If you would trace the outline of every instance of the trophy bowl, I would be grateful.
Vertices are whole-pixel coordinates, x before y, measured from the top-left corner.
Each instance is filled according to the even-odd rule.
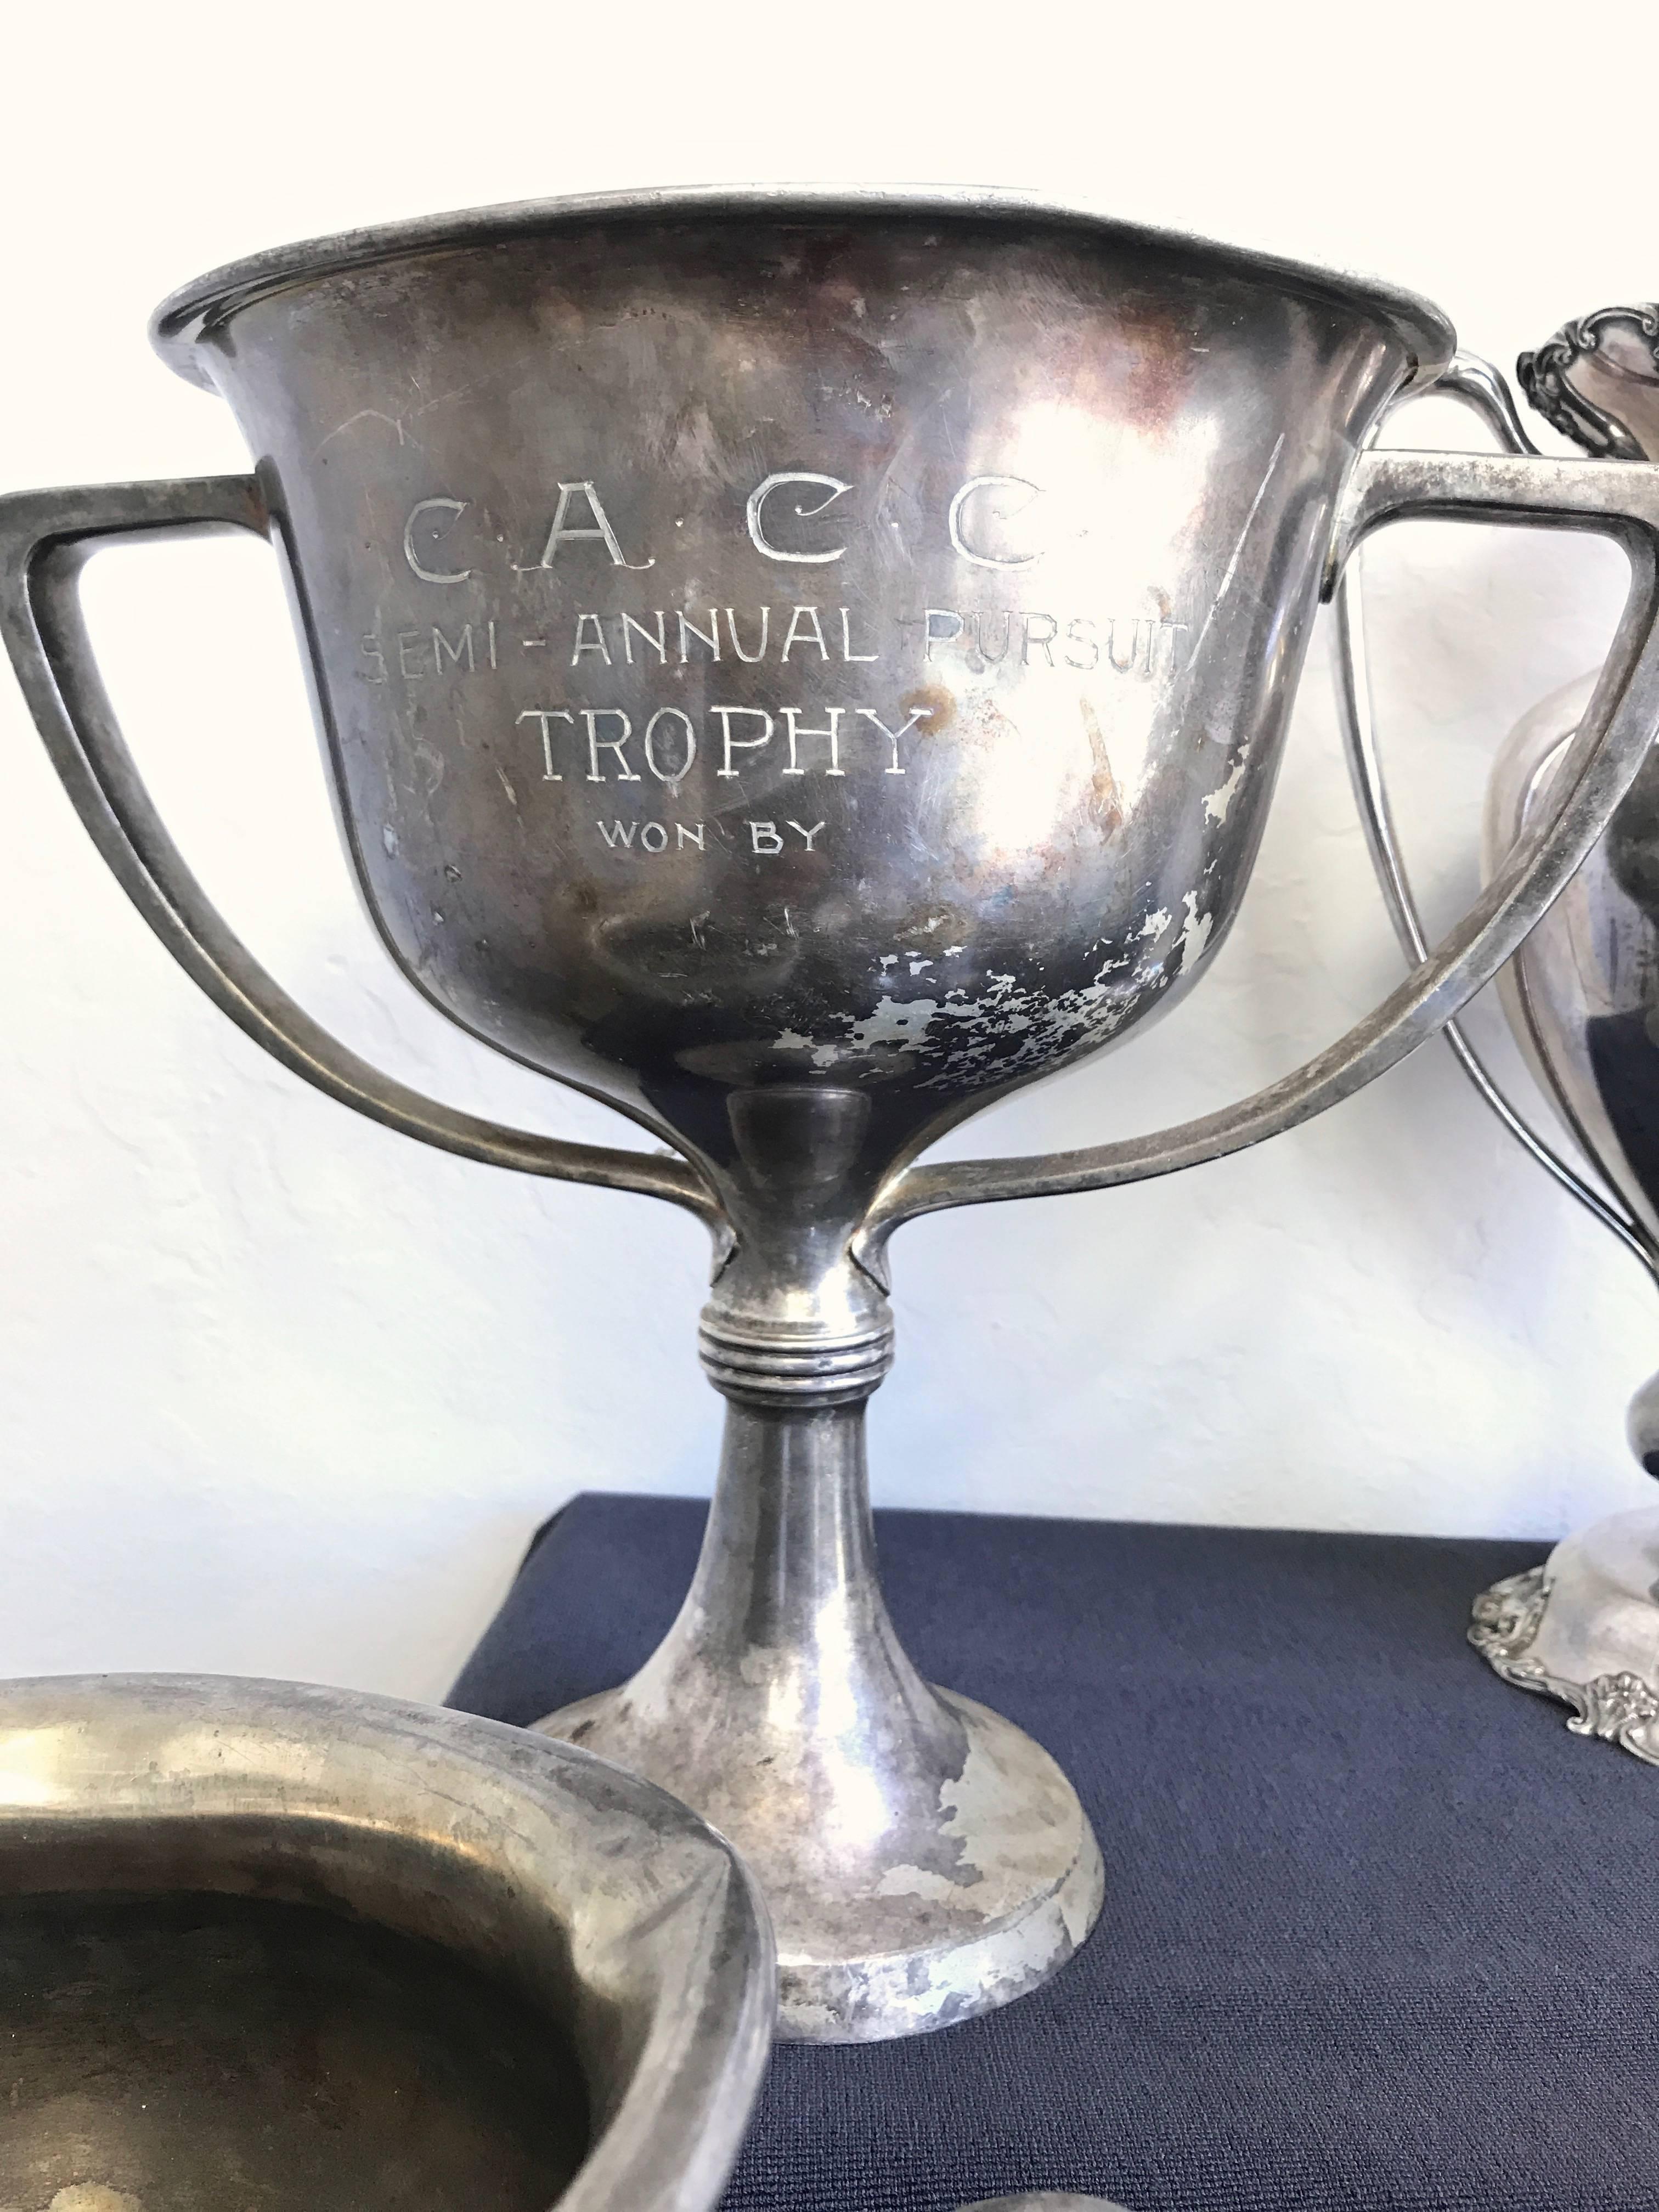
[[[764,1909],[731,1849],[665,1794],[584,1753],[487,1721],[333,1690],[222,1678],[114,1675],[0,1684],[0,1981],[7,2030],[7,2114],[0,2135],[0,2203],[27,2212],[211,2212],[253,2204],[295,2212],[708,2212],[720,2197],[769,2056],[775,1964]]]
[[[185,288],[155,318],[163,357],[230,403],[258,462],[251,477],[19,495],[0,503],[0,619],[39,725],[83,820],[145,917],[216,1003],[297,1073],[388,1125],[477,1160],[657,1195],[693,1211],[714,1239],[702,1358],[729,1410],[702,1560],[678,1622],[635,1680],[543,1723],[665,1784],[734,1839],[757,1875],[778,1930],[783,2034],[845,2041],[939,2027],[1019,1996],[1065,1963],[1098,1913],[1104,1873],[1089,1821],[1059,1765],[1009,1722],[916,1674],[882,1604],[869,1526],[863,1409],[893,1356],[886,1246],[902,1223],[941,1206],[1115,1185],[1237,1150],[1338,1101],[1435,1031],[1510,953],[1594,841],[1659,723],[1653,582],[1659,474],[1618,465],[1361,451],[1389,402],[1445,368],[1454,340],[1438,311],[1388,288],[1007,197],[964,191],[639,194],[456,216],[267,252]],[[1261,1095],[1177,1129],[1042,1159],[919,1164],[917,1155],[979,1107],[1128,1036],[1193,988],[1233,922],[1260,841],[1311,620],[1352,547],[1382,522],[1419,514],[1605,530],[1629,547],[1637,580],[1607,675],[1539,826],[1450,938],[1364,1024]],[[610,1151],[497,1127],[415,1095],[341,1048],[271,981],[201,895],[143,793],[90,663],[75,577],[95,546],[121,535],[216,526],[267,534],[288,574],[352,871],[388,954],[415,988],[473,1036],[629,1115],[667,1152]]]
[[[1659,1280],[1659,749],[1650,753],[1583,864],[1498,980],[1500,1000],[1522,1055],[1592,1172],[1589,1181],[1522,1119],[1455,1024],[1447,1034],[1477,1089],[1532,1155]],[[1475,1600],[1468,1638],[1503,1679],[1570,1705],[1569,1728],[1659,1762],[1659,1507],[1613,1514],[1559,1542],[1543,1565],[1504,1579]],[[1558,429],[1595,454],[1641,464],[1659,459],[1659,304],[1604,308],[1571,323],[1517,364],[1518,379],[1533,405]],[[1488,781],[1482,834],[1482,872],[1489,880],[1541,817],[1574,735],[1591,709],[1597,678],[1589,674],[1547,697],[1516,725],[1497,755]],[[1393,825],[1366,696],[1353,571],[1343,591],[1349,633],[1346,730],[1375,862],[1405,947],[1415,957],[1423,937]],[[1498,371],[1474,356],[1461,356],[1447,381],[1513,453],[1534,452]],[[1634,1394],[1625,1425],[1632,1450],[1648,1474],[1659,1477],[1659,1375]]]

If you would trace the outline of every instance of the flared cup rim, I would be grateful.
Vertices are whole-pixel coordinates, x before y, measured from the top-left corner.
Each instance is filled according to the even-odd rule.
[[[1449,362],[1457,343],[1451,323],[1431,301],[1379,280],[1164,228],[1126,222],[1099,210],[1010,189],[968,186],[709,186],[604,192],[505,204],[354,229],[259,252],[205,273],[170,294],[150,319],[150,339],[163,360],[188,381],[216,389],[198,343],[247,305],[319,277],[423,253],[480,247],[592,223],[742,219],[820,221],[841,216],[967,217],[1012,223],[1024,221],[1073,228],[1115,243],[1143,245],[1207,260],[1218,270],[1370,315],[1392,330],[1409,356],[1404,386],[1431,384]]]

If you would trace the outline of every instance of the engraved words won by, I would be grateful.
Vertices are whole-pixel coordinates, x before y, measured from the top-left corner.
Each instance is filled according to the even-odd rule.
[[[913,667],[963,658],[979,672],[1003,664],[1152,678],[1180,666],[1188,626],[1164,617],[1062,617],[1036,607],[928,608],[890,618],[899,642],[863,632],[849,605],[818,603],[653,609],[649,613],[579,609],[529,635],[500,620],[435,621],[363,636],[359,672],[367,682],[410,684],[526,663],[550,670],[549,702],[518,713],[533,772],[544,782],[658,786],[674,801],[700,756],[719,784],[763,765],[775,778],[907,774],[908,744],[936,712],[925,700],[808,707],[787,702],[785,680],[773,705],[711,702],[697,717],[669,703],[646,713],[570,698],[568,671],[584,672],[591,684],[613,668],[683,669],[695,664],[775,667],[779,673],[909,660]],[[747,496],[744,521],[750,544],[766,561],[792,568],[829,568],[848,551],[832,529],[799,529],[824,519],[853,485],[820,472],[769,474]],[[973,568],[1008,575],[1036,568],[1042,552],[1018,549],[1013,524],[1042,496],[1041,488],[1017,476],[975,476],[957,488],[939,520],[954,556]],[[595,481],[562,481],[546,532],[511,568],[520,575],[577,570],[582,560],[641,574],[657,565],[654,554],[623,546]],[[468,501],[445,494],[417,501],[405,520],[400,548],[409,572],[422,585],[443,591],[481,578],[482,548],[467,544]],[[652,854],[704,845],[710,824],[614,819],[594,826],[611,849]],[[818,850],[826,822],[743,818],[744,844],[757,858]]]

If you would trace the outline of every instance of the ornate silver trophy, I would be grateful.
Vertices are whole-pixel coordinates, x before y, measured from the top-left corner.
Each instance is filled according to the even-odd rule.
[[[1527,1148],[1659,1280],[1659,750],[1651,754],[1579,872],[1499,979],[1510,1025],[1532,1071],[1599,1180],[1589,1182],[1522,1120],[1455,1024],[1447,1036],[1477,1089]],[[1659,1507],[1613,1515],[1559,1543],[1543,1566],[1502,1581],[1475,1601],[1469,1639],[1504,1680],[1568,1704],[1571,1728],[1659,1764]],[[1659,459],[1659,306],[1603,309],[1570,325],[1517,365],[1526,395],[1553,426],[1601,457]],[[1572,737],[1589,713],[1596,678],[1586,676],[1545,700],[1510,732],[1491,772],[1484,827],[1482,866],[1488,880],[1543,816]],[[1355,566],[1343,580],[1340,603],[1348,648],[1344,694],[1347,736],[1371,849],[1398,932],[1413,959],[1424,940],[1392,821],[1370,715]],[[1500,375],[1487,363],[1461,356],[1447,384],[1478,410],[1509,451],[1534,453]],[[1659,1477],[1659,1376],[1632,1399],[1626,1422],[1632,1449],[1647,1473]]]
[[[902,1223],[943,1206],[1122,1184],[1238,1150],[1340,1100],[1431,1035],[1509,956],[1596,840],[1659,726],[1659,471],[1536,459],[1360,451],[1393,397],[1442,373],[1454,339],[1435,308],[1371,284],[1010,198],[959,193],[640,195],[467,215],[270,252],[187,287],[156,319],[163,356],[232,404],[258,464],[251,477],[27,494],[0,505],[5,633],[42,732],[86,825],[146,918],[211,997],[296,1073],[380,1121],[474,1159],[665,1197],[706,1221],[715,1246],[702,1355],[729,1409],[720,1473],[696,1581],[667,1641],[630,1683],[543,1723],[664,1784],[733,1838],[756,1869],[778,1928],[783,2033],[831,2041],[943,2027],[1032,1989],[1084,1940],[1103,1896],[1100,1855],[1074,1792],[1050,1757],[1002,1718],[918,1678],[883,1607],[867,1513],[863,1408],[892,1358],[886,1245]],[[1315,605],[1360,537],[1383,521],[1424,513],[1604,530],[1631,546],[1638,581],[1605,676],[1533,830],[1456,930],[1374,1014],[1310,1064],[1241,1104],[1162,1133],[1048,1158],[917,1165],[924,1148],[988,1102],[1125,1037],[1190,989],[1228,931],[1256,852]],[[90,550],[115,536],[228,526],[267,533],[286,562],[352,867],[389,953],[417,988],[473,1036],[612,1105],[674,1149],[667,1158],[557,1142],[481,1123],[395,1085],[327,1036],[254,963],[191,881],[140,787],[89,663],[74,578]]]

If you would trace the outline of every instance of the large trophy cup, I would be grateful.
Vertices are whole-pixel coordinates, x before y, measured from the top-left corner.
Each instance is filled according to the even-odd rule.
[[[1524,1121],[1455,1024],[1447,1036],[1480,1093],[1527,1148],[1659,1280],[1659,750],[1644,764],[1580,871],[1502,975],[1499,988],[1510,1028],[1530,1068],[1595,1173],[1589,1181]],[[1610,1516],[1559,1543],[1543,1566],[1504,1580],[1476,1599],[1469,1639],[1504,1680],[1567,1704],[1570,1727],[1659,1765],[1659,1507]],[[1600,456],[1635,462],[1659,460],[1659,304],[1603,309],[1567,326],[1518,364],[1519,380],[1532,403],[1554,427]],[[1547,811],[1572,738],[1589,712],[1596,679],[1586,676],[1546,699],[1516,726],[1495,761],[1487,788],[1482,860],[1489,880]],[[1343,580],[1346,732],[1371,850],[1399,933],[1414,959],[1424,940],[1388,799],[1365,681],[1356,566]],[[1476,409],[1510,453],[1534,452],[1499,374],[1488,364],[1465,355],[1447,375],[1446,386]],[[1637,1391],[1626,1419],[1630,1445],[1647,1473],[1659,1477],[1659,1375]]]
[[[1047,1753],[994,1713],[918,1678],[880,1597],[867,1504],[863,1412],[892,1359],[886,1245],[905,1220],[957,1204],[1102,1188],[1188,1166],[1279,1132],[1354,1091],[1438,1029],[1511,953],[1599,836],[1659,726],[1659,471],[1539,459],[1362,451],[1389,401],[1442,372],[1454,342],[1438,312],[1407,296],[1304,268],[1010,199],[969,193],[637,196],[471,214],[270,252],[189,286],[156,319],[163,356],[232,404],[258,463],[252,477],[20,495],[0,506],[6,636],[41,730],[83,820],[147,920],[217,1004],[292,1070],[364,1113],[468,1158],[665,1197],[706,1221],[715,1247],[702,1356],[728,1408],[720,1472],[696,1580],[667,1640],[631,1682],[543,1723],[664,1784],[732,1838],[755,1868],[777,1923],[784,2033],[826,2042],[894,2036],[961,2021],[1034,1988],[1083,1942],[1102,1899],[1101,1856],[1073,1790]],[[1190,988],[1225,936],[1249,877],[1317,599],[1363,534],[1393,518],[1426,514],[1603,530],[1629,545],[1637,582],[1605,676],[1533,828],[1456,930],[1372,1016],[1307,1066],[1241,1104],[1165,1132],[1054,1157],[916,1165],[917,1154],[979,1107],[1126,1036]],[[557,1142],[469,1119],[389,1081],[324,1034],[251,959],[188,875],[138,783],[90,664],[74,580],[88,552],[115,537],[228,526],[267,533],[286,563],[351,865],[389,954],[418,989],[474,1036],[613,1106],[674,1149],[668,1157]]]

